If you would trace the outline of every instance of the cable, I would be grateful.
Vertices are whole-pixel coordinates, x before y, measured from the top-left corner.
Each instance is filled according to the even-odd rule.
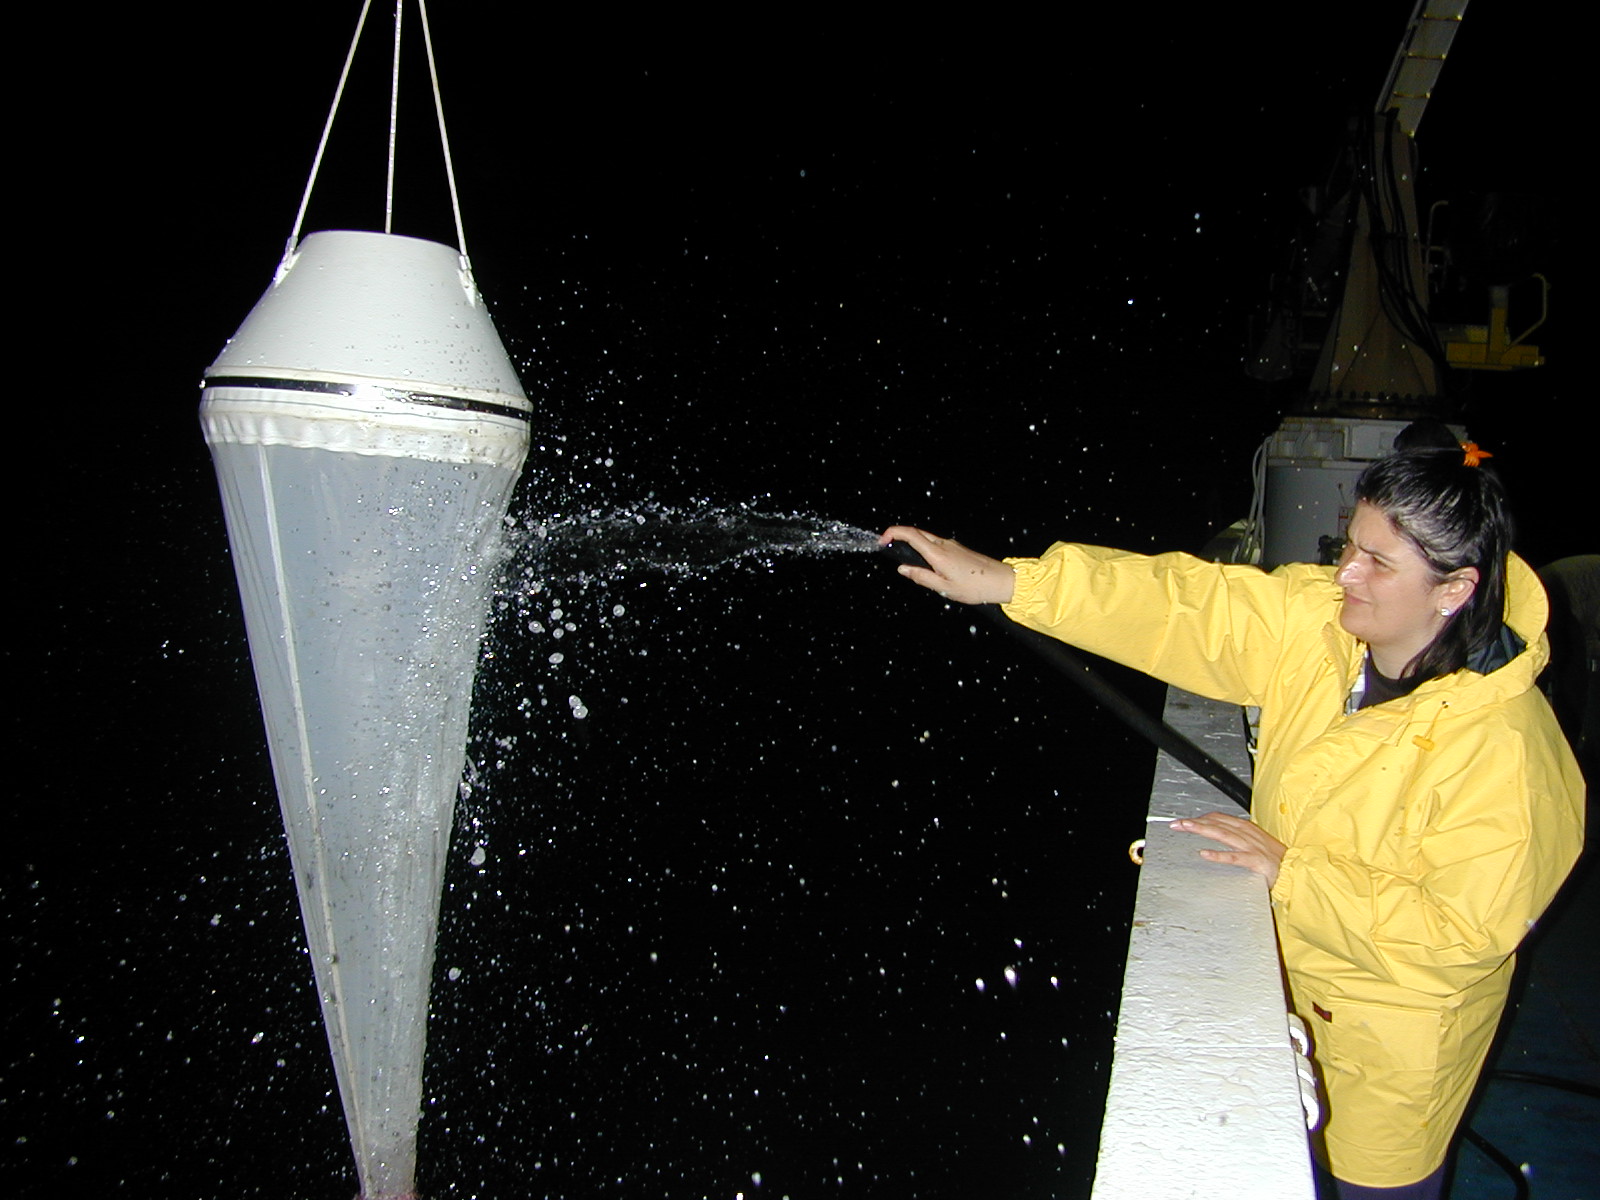
[[[1366,119],[1355,150],[1359,156],[1357,176],[1370,218],[1369,238],[1373,248],[1372,260],[1378,273],[1380,307],[1394,327],[1426,353],[1443,377],[1448,365],[1429,315],[1427,302],[1416,290],[1426,282],[1413,279],[1411,268],[1412,231],[1408,223],[1404,190],[1395,173],[1397,113],[1393,109]],[[1383,120],[1381,162],[1375,152],[1378,132],[1373,123]]]

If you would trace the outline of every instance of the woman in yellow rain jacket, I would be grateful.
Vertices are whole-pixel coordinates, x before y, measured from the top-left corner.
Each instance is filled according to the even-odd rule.
[[[1218,813],[1174,825],[1226,846],[1203,855],[1259,872],[1270,885],[1282,955],[1297,1010],[1311,1029],[1328,1094],[1327,1154],[1343,1196],[1427,1200],[1441,1192],[1444,1159],[1505,1004],[1516,946],[1559,888],[1583,843],[1583,785],[1574,759],[1535,681],[1547,658],[1545,595],[1531,569],[1507,551],[1509,523],[1497,482],[1455,453],[1406,452],[1378,462],[1364,474],[1339,568],[1293,565],[1267,573],[1170,554],[1152,557],[1059,543],[1037,559],[995,560],[905,526],[884,533],[920,552],[930,568],[901,567],[907,577],[962,603],[1000,603],[1012,619],[1201,695],[1262,709],[1251,822]]]

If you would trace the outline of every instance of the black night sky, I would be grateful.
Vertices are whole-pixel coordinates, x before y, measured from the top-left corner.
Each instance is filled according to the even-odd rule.
[[[573,16],[464,0],[431,13],[468,240],[478,280],[535,405],[534,448],[512,512],[527,522],[652,502],[689,514],[746,507],[876,528],[907,520],[1000,553],[1034,553],[1059,536],[1144,549],[1195,549],[1248,505],[1250,456],[1294,398],[1244,377],[1249,324],[1351,117],[1373,103],[1412,5],[1133,5],[995,14],[798,9]],[[752,559],[702,574],[628,573],[503,597],[517,615],[559,598],[578,627],[558,667],[524,621],[497,624],[477,689],[472,791],[459,808],[435,980],[419,1184],[427,1197],[1085,1197],[1090,1181],[1134,878],[1125,858],[1150,772],[1149,750],[986,628],[904,585],[876,558]],[[125,7],[16,49],[50,62],[49,121],[23,137],[32,206],[19,287],[48,360],[23,428],[42,465],[19,473],[26,625],[8,650],[25,787],[14,787],[3,893],[8,925],[0,1189],[22,1197],[349,1197],[357,1188],[300,930],[215,485],[195,416],[200,375],[268,283],[283,248],[356,14],[354,4],[299,0],[261,6]],[[1562,210],[1576,156],[1550,95],[1549,28],[1503,0],[1474,0],[1421,131],[1424,200],[1518,215],[1505,257],[1552,279],[1541,372],[1469,381],[1464,419],[1508,480],[1534,563],[1595,548],[1571,508],[1595,438],[1591,403],[1575,391],[1577,285]],[[381,228],[387,17],[376,13],[306,228]],[[408,67],[395,232],[454,241],[427,95]]]

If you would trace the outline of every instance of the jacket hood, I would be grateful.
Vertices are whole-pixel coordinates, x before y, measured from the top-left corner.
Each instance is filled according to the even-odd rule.
[[[1547,594],[1537,575],[1529,565],[1516,554],[1508,556],[1507,571],[1507,598],[1505,622],[1530,648],[1542,642],[1549,618],[1549,604]],[[1541,648],[1541,670],[1548,657],[1548,646]]]

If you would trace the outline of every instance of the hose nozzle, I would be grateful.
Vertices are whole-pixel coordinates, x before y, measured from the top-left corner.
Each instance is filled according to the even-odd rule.
[[[928,564],[921,554],[908,544],[900,541],[891,541],[881,546],[879,550],[897,564],[928,568]]]

